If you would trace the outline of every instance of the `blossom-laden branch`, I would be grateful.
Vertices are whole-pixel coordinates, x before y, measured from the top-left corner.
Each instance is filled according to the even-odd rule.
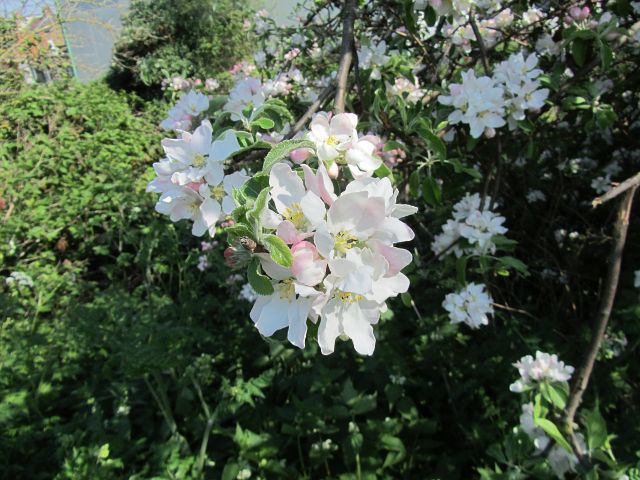
[[[343,113],[345,109],[345,103],[347,92],[348,77],[352,62],[353,57],[354,27],[356,4],[355,0],[345,0],[342,14],[343,16],[343,26],[341,50],[339,67],[337,77],[337,88],[335,98],[334,107],[335,113]]]
[[[609,259],[609,264],[596,321],[596,327],[593,333],[589,348],[581,366],[575,378],[567,405],[565,419],[565,425],[577,457],[582,460],[584,453],[573,431],[574,425],[574,418],[590,379],[598,353],[602,344],[615,299],[620,273],[623,251],[625,245],[634,195],[638,187],[637,184],[627,190],[618,208],[617,217],[613,233],[614,243]]]

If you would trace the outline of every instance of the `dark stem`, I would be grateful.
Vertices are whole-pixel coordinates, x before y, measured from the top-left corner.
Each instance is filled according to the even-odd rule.
[[[582,460],[584,454],[573,432],[575,415],[588,385],[600,347],[602,343],[615,299],[618,284],[623,252],[629,224],[630,214],[637,185],[626,190],[618,208],[616,221],[614,225],[613,238],[613,246],[609,259],[609,263],[596,320],[596,328],[593,333],[590,344],[585,357],[574,380],[566,409],[565,422],[565,427],[577,457]]]
[[[352,45],[354,41],[354,24],[355,18],[356,0],[344,0],[344,5],[342,13],[343,17],[343,26],[340,63],[337,75],[337,88],[335,98],[334,107],[335,113],[344,113],[345,105],[347,90],[348,77],[352,61],[353,54]]]

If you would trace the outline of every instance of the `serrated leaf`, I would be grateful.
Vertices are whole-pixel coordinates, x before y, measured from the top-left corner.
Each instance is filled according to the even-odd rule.
[[[374,173],[377,178],[381,178],[388,177],[392,172],[390,168],[386,165],[383,162],[378,169],[376,169]]]
[[[271,295],[274,291],[273,285],[267,276],[262,273],[259,259],[254,257],[249,264],[247,271],[247,276],[249,283],[256,293],[260,295]]]
[[[264,188],[269,186],[269,179],[267,175],[257,174],[247,181],[240,189],[242,193],[246,199],[256,199],[257,197]]]
[[[225,233],[228,235],[239,237],[249,237],[255,239],[256,237],[249,227],[246,225],[241,223],[237,223],[233,225],[224,229]]]
[[[264,174],[268,174],[273,166],[274,165],[283,159],[292,151],[299,148],[310,148],[315,150],[315,144],[309,140],[301,139],[292,139],[290,140],[285,140],[274,146],[273,147],[266,156],[263,165],[262,171]]]
[[[573,453],[572,449],[568,442],[563,436],[558,428],[554,423],[549,420],[545,418],[535,418],[534,420],[535,424],[541,428],[552,438],[569,453]]]
[[[284,241],[280,237],[270,234],[262,237],[262,242],[269,253],[274,262],[286,268],[291,268],[293,261],[293,255],[290,249]]]
[[[567,396],[566,392],[562,389],[553,384],[541,383],[540,386],[540,390],[544,398],[550,403],[554,405],[558,409],[562,410],[566,407]]]

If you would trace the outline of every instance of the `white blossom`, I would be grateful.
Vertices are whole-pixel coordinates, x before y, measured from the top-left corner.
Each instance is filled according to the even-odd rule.
[[[488,315],[493,315],[493,300],[490,295],[486,292],[486,286],[483,284],[470,283],[458,292],[448,294],[443,302],[443,306],[449,313],[449,317],[452,324],[461,323],[465,323],[472,328],[476,329],[483,325],[488,325]]]
[[[570,366],[559,360],[557,355],[537,351],[535,359],[529,354],[523,357],[517,362],[512,365],[518,369],[521,378],[515,382],[510,386],[510,390],[517,393],[525,391],[528,387],[537,382],[547,381],[556,382],[565,382],[570,379],[574,371],[574,367]]]
[[[161,122],[160,127],[167,130],[187,130],[191,127],[192,119],[209,108],[209,100],[207,96],[193,90],[180,98],[176,105],[169,110],[168,117]]]

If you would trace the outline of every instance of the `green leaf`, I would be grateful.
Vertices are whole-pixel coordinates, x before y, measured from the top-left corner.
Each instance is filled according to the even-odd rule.
[[[248,226],[242,223],[237,223],[233,225],[224,229],[224,232],[231,236],[240,237],[247,237],[251,238],[255,240],[257,238]]]
[[[109,444],[105,442],[100,448],[98,452],[98,458],[103,460],[108,458],[110,454]]]
[[[412,172],[409,178],[409,189],[412,197],[416,198],[419,196],[420,184],[420,177],[419,173],[416,169],[414,172]]]
[[[585,63],[589,46],[589,41],[579,38],[575,38],[571,44],[571,53],[574,60],[577,65],[581,67]]]
[[[377,178],[382,178],[387,177],[392,174],[391,170],[388,166],[383,163],[382,163],[374,173]]]
[[[599,48],[600,50],[601,65],[604,70],[608,69],[613,59],[613,52],[611,48],[604,42],[600,42]]]
[[[269,252],[274,262],[281,266],[288,268],[292,266],[293,260],[292,252],[285,242],[278,236],[269,234],[264,236],[262,239],[262,243]]]
[[[572,449],[568,442],[563,436],[558,428],[554,423],[549,420],[545,418],[535,418],[534,420],[535,424],[541,428],[552,438],[569,453],[573,453]]]
[[[260,128],[265,130],[269,130],[273,128],[275,125],[274,121],[267,117],[263,117],[256,119],[251,122],[251,126],[256,126]]]
[[[262,189],[258,195],[255,200],[252,208],[249,212],[248,215],[255,220],[259,220],[261,214],[267,204],[270,190],[270,187],[267,186]]]
[[[507,267],[512,268],[526,276],[529,274],[527,265],[518,259],[514,257],[510,256],[498,257],[498,261],[503,265]]]
[[[607,433],[606,424],[596,405],[593,410],[587,411],[584,417],[584,423],[587,429],[587,443],[590,451],[603,447],[607,440]]]
[[[422,183],[422,189],[424,198],[427,203],[433,207],[440,205],[442,200],[442,194],[440,186],[438,182],[431,176],[426,176]]]
[[[261,192],[262,192],[264,188],[269,186],[269,180],[268,175],[258,174],[254,176],[241,187],[240,190],[245,199],[242,203],[248,199],[256,199]]]
[[[408,292],[405,292],[401,293],[401,300],[405,307],[411,307],[412,298],[410,294]]]
[[[276,145],[269,151],[264,160],[262,171],[264,174],[268,174],[273,166],[274,165],[283,159],[292,151],[299,148],[310,148],[315,150],[315,144],[309,140],[301,139],[293,139],[289,140],[285,140]]]
[[[247,276],[249,283],[256,293],[260,295],[271,295],[274,291],[273,285],[267,276],[262,273],[260,263],[257,257],[254,257],[249,264],[247,272]]]
[[[540,390],[543,396],[548,402],[552,404],[557,408],[561,410],[565,408],[568,397],[567,393],[561,386],[554,384],[544,383],[540,383]]]

